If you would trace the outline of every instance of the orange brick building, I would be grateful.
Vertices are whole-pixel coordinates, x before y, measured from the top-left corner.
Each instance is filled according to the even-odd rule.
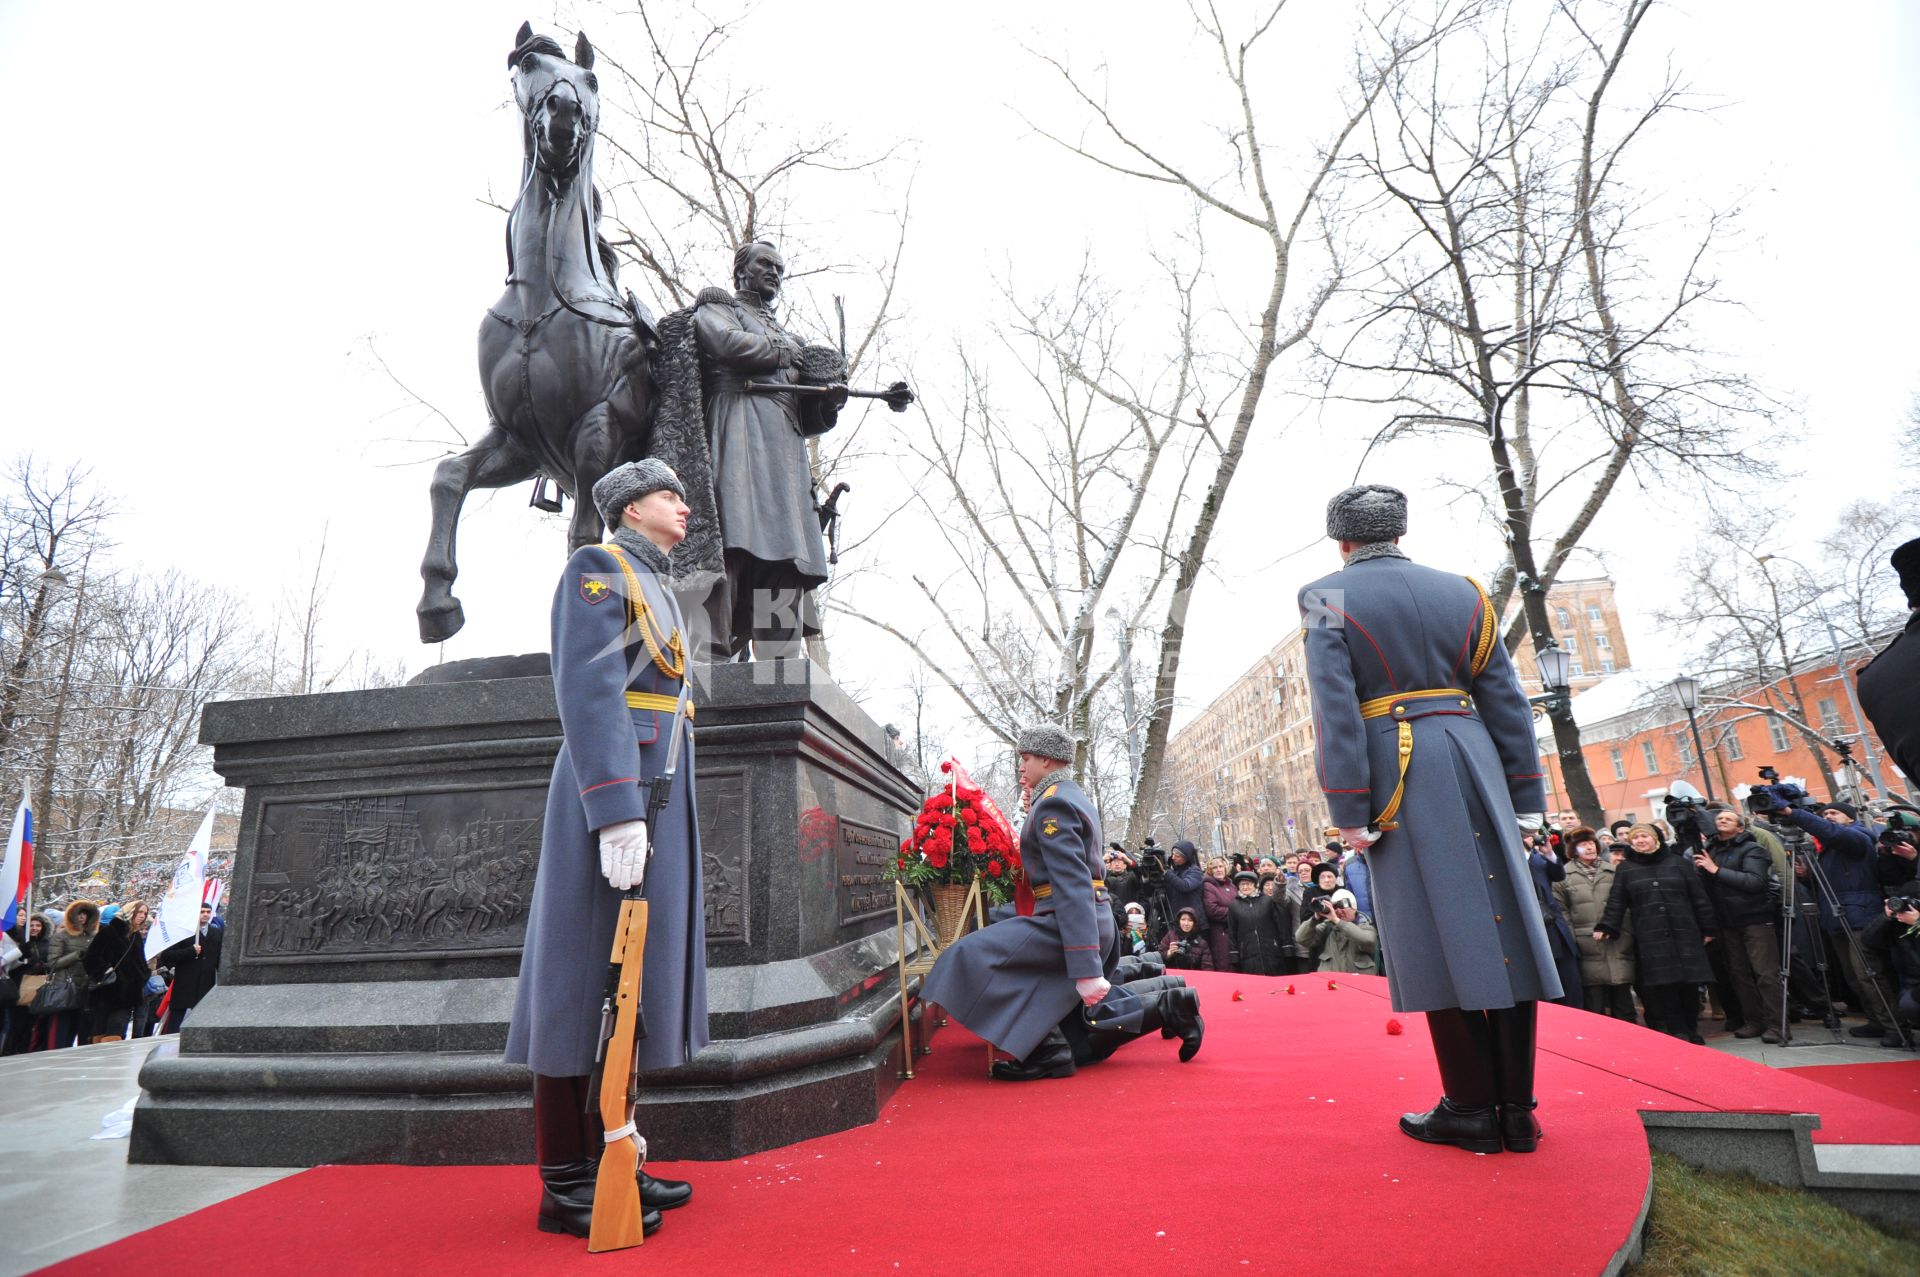
[[[1574,697],[1573,710],[1580,729],[1586,765],[1608,819],[1657,817],[1670,783],[1677,778],[1704,789],[1688,720],[1671,689],[1672,674],[1628,671]],[[1829,786],[1803,733],[1778,717],[1728,702],[1764,707],[1767,685],[1750,682],[1703,686],[1697,715],[1713,794],[1722,800],[1744,796],[1761,766],[1772,765],[1785,778],[1798,780],[1816,797],[1829,797]],[[1857,723],[1832,660],[1798,674],[1793,681],[1822,739],[1847,738],[1863,771],[1862,785],[1875,798]],[[1548,778],[1550,802],[1569,821],[1573,816],[1549,728],[1540,722],[1541,757]],[[1914,791],[1874,742],[1881,774],[1894,791]],[[1846,677],[1852,679],[1869,658],[1863,654],[1848,656]],[[1839,762],[1831,750],[1825,750],[1827,768],[1838,778]]]

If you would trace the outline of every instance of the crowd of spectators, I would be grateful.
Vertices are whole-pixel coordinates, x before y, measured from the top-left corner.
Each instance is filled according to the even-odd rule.
[[[1779,1044],[1797,1022],[1839,1024],[1843,1009],[1862,1018],[1846,1032],[1891,1047],[1912,1046],[1920,1006],[1920,812],[1895,808],[1885,829],[1838,800],[1817,809],[1785,808],[1757,817],[1735,807],[1709,805],[1697,833],[1677,835],[1665,821],[1616,821],[1605,830],[1548,826],[1521,838],[1567,1005],[1637,1023],[1688,1041],[1703,1043],[1703,1012],[1719,1031]],[[1111,843],[1104,870],[1124,953],[1161,953],[1169,967],[1278,977],[1313,972],[1381,974],[1392,964],[1373,922],[1366,861],[1329,830],[1323,847],[1276,854],[1203,855],[1187,840],[1163,849],[1150,839],[1135,850]]]
[[[0,1056],[173,1032],[215,982],[223,935],[222,922],[203,906],[198,930],[149,959],[145,949],[152,920],[152,908],[141,900],[106,906],[81,898],[59,912],[33,913],[11,931],[0,933]]]

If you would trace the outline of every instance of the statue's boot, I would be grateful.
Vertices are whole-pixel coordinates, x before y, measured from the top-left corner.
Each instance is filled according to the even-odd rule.
[[[1076,1070],[1073,1051],[1064,1033],[1056,1025],[1027,1057],[1018,1061],[996,1061],[990,1071],[993,1078],[1004,1081],[1028,1081],[1072,1076]]]
[[[1533,1152],[1543,1134],[1535,1114],[1534,1076],[1535,1070],[1537,1002],[1526,1001],[1509,1008],[1486,1011],[1491,1030],[1502,1142],[1509,1152]]]
[[[1166,976],[1165,960],[1160,954],[1151,952],[1146,954],[1122,957],[1117,961],[1113,982],[1120,984],[1130,984],[1140,980]]]
[[[1448,1008],[1426,1012],[1445,1095],[1427,1114],[1403,1114],[1399,1124],[1403,1132],[1424,1142],[1451,1145],[1476,1153],[1499,1153],[1503,1147],[1497,1113],[1491,1026],[1485,1012]]]
[[[593,1201],[603,1140],[597,1108],[588,1104],[588,1078],[580,1076],[559,1077],[534,1074],[534,1110],[537,1165],[543,1188],[537,1219],[540,1231],[586,1237],[590,1233]],[[651,1235],[663,1222],[659,1210],[647,1206],[643,1198],[643,1235]]]

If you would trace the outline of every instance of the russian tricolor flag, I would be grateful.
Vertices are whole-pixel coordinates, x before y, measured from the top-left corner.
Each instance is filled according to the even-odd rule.
[[[28,796],[24,792],[14,816],[3,860],[0,860],[0,899],[5,900],[4,912],[0,912],[0,930],[10,930],[18,923],[22,904],[32,880],[33,868],[32,819]]]

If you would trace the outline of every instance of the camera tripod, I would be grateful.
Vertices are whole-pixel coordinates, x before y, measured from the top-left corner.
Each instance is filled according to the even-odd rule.
[[[1828,974],[1824,945],[1819,942],[1817,929],[1809,946],[1827,1008],[1824,1024],[1832,1035],[1832,1043],[1800,1042],[1789,1033],[1791,974],[1796,915],[1809,914],[1810,929],[1817,928],[1818,906],[1815,901],[1797,902],[1799,875],[1791,868],[1804,860],[1820,899],[1839,922],[1846,941],[1860,971],[1869,973],[1868,988],[1856,990],[1864,999],[1878,1002],[1881,1016],[1868,1015],[1905,1039],[1904,1049],[1911,1052],[1917,1048],[1914,1033],[1901,1025],[1896,1008],[1889,1004],[1879,980],[1871,978],[1873,967],[1817,856],[1793,848],[1787,879],[1782,885],[1783,920],[1780,967],[1778,977],[1781,994],[1781,1021],[1778,1027],[1784,1047],[1843,1044],[1838,1013],[1833,1008],[1832,983]]]

